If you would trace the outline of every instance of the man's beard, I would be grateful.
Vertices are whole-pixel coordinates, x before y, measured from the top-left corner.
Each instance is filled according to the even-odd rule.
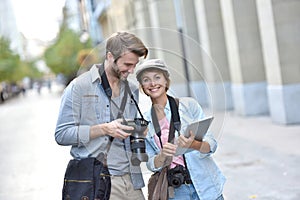
[[[112,72],[114,76],[123,81],[127,80],[125,79],[127,78],[123,77],[121,72],[115,62],[112,67]]]
[[[120,71],[118,68],[118,66],[114,63],[113,62],[112,71],[113,76],[117,77],[119,80],[121,78]]]

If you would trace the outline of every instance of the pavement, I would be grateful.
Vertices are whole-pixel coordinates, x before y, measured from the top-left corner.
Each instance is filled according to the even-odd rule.
[[[218,112],[213,114],[215,118],[212,128],[215,133],[219,145],[217,151],[214,155],[215,160],[227,178],[224,190],[225,200],[246,200],[250,199],[265,200],[300,200],[300,172],[299,168],[300,160],[300,125],[286,126],[273,124],[269,116],[249,117],[236,116],[233,112],[222,113]],[[69,147],[59,146],[54,140],[54,130],[60,102],[61,88],[54,86],[51,93],[44,87],[40,95],[33,91],[28,91],[27,96],[17,98],[0,105],[0,146],[1,158],[0,167],[1,171],[0,194],[0,199],[21,200],[21,199],[46,200],[61,199],[61,191],[65,169],[70,158]],[[142,162],[143,175],[146,183],[151,174]],[[145,195],[147,195],[147,187],[143,189]]]

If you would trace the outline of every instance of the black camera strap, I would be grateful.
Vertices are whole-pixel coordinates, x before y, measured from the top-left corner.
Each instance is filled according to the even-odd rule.
[[[179,105],[179,100],[178,98],[174,98],[168,95],[167,96],[170,105],[171,111],[171,119],[169,131],[168,142],[173,142],[173,140],[175,136],[175,130],[177,130],[180,135],[181,124],[180,117],[178,109]],[[161,131],[157,116],[153,106],[152,106],[151,110],[151,114],[154,127],[156,133],[159,138],[159,139],[161,147],[162,149],[163,147],[161,139]],[[186,161],[185,156],[183,153],[183,158],[186,169],[187,168],[187,164]]]
[[[99,66],[99,71],[98,69],[99,74],[101,77],[101,84],[110,102],[114,104],[114,106],[118,109],[118,113],[117,118],[122,118],[124,123],[127,124],[127,123],[124,117],[124,112],[126,105],[127,100],[127,96],[130,95],[130,97],[133,101],[142,119],[142,120],[146,121],[144,118],[140,109],[137,102],[134,97],[129,86],[129,84],[127,80],[123,81],[125,85],[124,94],[123,98],[122,99],[121,105],[119,108],[118,106],[112,99],[112,90],[108,81],[106,73],[104,69],[104,64],[103,64]],[[112,137],[110,137],[110,141],[112,142],[114,138]]]
[[[170,105],[171,111],[171,119],[169,131],[168,142],[173,142],[173,140],[175,136],[175,131],[176,129],[179,133],[181,127],[181,123],[179,114],[178,109],[179,102],[178,99],[176,99],[168,95],[167,96]],[[163,147],[161,139],[161,131],[157,116],[153,106],[152,105],[151,111],[151,115],[155,131],[158,137],[159,137],[161,148]]]
[[[106,73],[104,69],[104,64],[102,64],[99,68],[99,73],[101,77],[101,83],[102,87],[104,90],[110,102],[114,104],[118,111],[117,117],[115,118],[123,118],[123,121],[125,121],[123,115],[125,108],[127,100],[128,90],[130,88],[125,86],[124,94],[121,102],[121,106],[119,107],[112,99],[112,90],[108,81]],[[126,83],[125,84],[126,86]]]

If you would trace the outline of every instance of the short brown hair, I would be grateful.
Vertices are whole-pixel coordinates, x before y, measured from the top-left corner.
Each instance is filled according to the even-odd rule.
[[[146,58],[148,53],[148,50],[143,43],[138,37],[131,33],[125,32],[116,32],[107,40],[106,47],[106,53],[111,52],[115,59],[116,60],[120,57],[127,51],[131,52],[139,56],[140,57],[144,56],[144,58]]]

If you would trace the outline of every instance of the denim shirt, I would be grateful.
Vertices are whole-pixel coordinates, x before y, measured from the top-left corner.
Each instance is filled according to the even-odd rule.
[[[186,163],[194,186],[200,199],[203,200],[210,200],[217,199],[221,195],[223,190],[223,186],[225,182],[225,178],[220,170],[212,158],[212,154],[216,151],[217,147],[217,143],[212,133],[210,131],[204,136],[203,140],[209,143],[211,152],[207,153],[201,153],[200,151],[194,150],[185,153]],[[186,129],[188,124],[197,120],[202,119],[205,117],[204,113],[200,105],[192,98],[187,97],[179,98],[179,113],[182,127],[180,132],[184,132]],[[158,171],[162,168],[155,168],[154,161],[155,155],[159,154],[160,150],[156,143],[154,138],[155,132],[152,121],[151,114],[150,110],[145,113],[146,120],[150,121],[146,141],[146,150],[149,157],[147,164],[148,169],[152,171]],[[171,116],[171,112],[169,102],[168,102],[164,109],[167,118],[170,122]],[[178,133],[176,130],[175,137],[178,137]]]
[[[99,65],[94,65],[89,71],[76,78],[68,85],[64,91],[61,102],[58,119],[55,132],[55,139],[58,144],[66,146],[72,146],[70,153],[74,159],[80,159],[90,157],[96,157],[101,153],[107,154],[107,149],[109,142],[110,144],[109,136],[103,136],[90,140],[90,127],[97,124],[107,123],[111,121],[111,114],[110,103],[101,85],[101,79],[98,72]],[[131,155],[130,145],[127,144],[125,149],[127,157],[129,161],[129,169],[134,188],[137,189],[144,187],[144,183],[140,166],[133,166],[130,161]],[[134,103],[128,95],[124,116],[126,118],[133,118],[137,115],[137,110]],[[130,87],[135,99],[138,99],[138,88],[133,84],[129,83]],[[118,160],[119,154],[114,155],[113,159]]]

